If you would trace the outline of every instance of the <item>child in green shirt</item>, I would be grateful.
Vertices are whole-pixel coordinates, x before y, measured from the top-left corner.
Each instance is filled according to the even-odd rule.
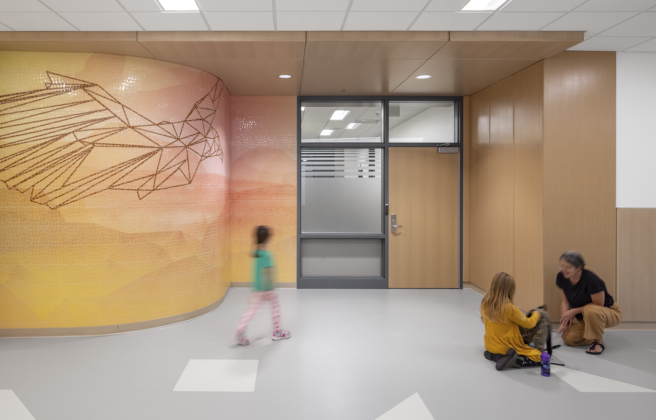
[[[273,331],[272,340],[276,341],[291,338],[291,333],[280,328],[279,322],[280,318],[280,312],[278,296],[273,287],[275,274],[275,269],[272,253],[266,249],[266,245],[271,235],[270,230],[265,226],[259,226],[256,230],[256,240],[257,248],[254,254],[254,268],[253,277],[254,291],[250,294],[248,307],[241,319],[234,337],[240,345],[247,345],[251,342],[245,337],[245,331],[248,325],[255,315],[268,300],[271,304],[272,315],[273,321]]]

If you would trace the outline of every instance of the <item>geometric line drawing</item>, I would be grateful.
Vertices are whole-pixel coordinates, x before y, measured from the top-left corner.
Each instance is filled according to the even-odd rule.
[[[0,180],[6,184],[7,188],[30,194],[30,201],[55,209],[107,190],[120,190],[135,191],[141,200],[155,191],[179,187],[191,184],[202,161],[217,156],[224,160],[219,134],[212,126],[224,86],[219,87],[218,80],[208,93],[196,102],[183,120],[156,123],[123,104],[97,84],[46,71],[49,80],[43,89],[0,95]]]
[[[649,389],[626,383],[566,368],[553,366],[551,371],[565,382],[580,392],[592,393],[596,392],[603,393],[654,393],[656,391]]]
[[[404,420],[408,419],[417,420],[434,420],[434,417],[433,417],[421,398],[417,392],[396,406],[386,413],[376,419],[377,420]]]

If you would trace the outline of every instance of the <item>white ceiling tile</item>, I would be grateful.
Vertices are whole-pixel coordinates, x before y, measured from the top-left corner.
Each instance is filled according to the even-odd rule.
[[[12,31],[12,29],[4,25],[0,24],[0,31]]]
[[[506,4],[501,10],[505,12],[550,12],[569,11],[582,4],[587,0],[512,0],[511,2]]]
[[[344,30],[355,31],[363,30],[368,31],[400,31],[407,30],[417,16],[419,12],[350,12],[345,25]]]
[[[381,12],[388,11],[421,11],[427,3],[427,0],[405,0],[401,1],[395,0],[353,0],[353,2],[350,11],[377,11]]]
[[[0,13],[0,22],[17,31],[76,31],[77,29],[52,12],[47,12],[43,13]]]
[[[46,5],[56,12],[86,12],[90,11],[95,12],[118,11],[123,11],[123,8],[114,0],[40,0]]]
[[[592,37],[569,49],[569,50],[580,51],[621,51],[632,47],[645,41],[649,40],[649,38],[643,37]]]
[[[656,37],[656,13],[650,12],[642,13],[602,33],[603,36],[639,36]]]
[[[648,41],[637,45],[625,51],[638,52],[656,52],[656,38],[654,38]]]
[[[143,12],[136,12],[131,15],[148,31],[206,31],[208,29],[200,14],[196,12],[192,13],[182,12],[161,12],[157,13]]]
[[[459,13],[437,12],[423,12],[411,29],[417,31],[466,31],[473,30],[492,14],[490,13]]]
[[[283,31],[335,31],[340,30],[345,16],[345,12],[277,12],[277,29]]]
[[[656,0],[590,0],[578,8],[577,11],[635,11],[639,12],[648,10],[652,7],[656,6]]]
[[[539,30],[563,15],[563,13],[495,13],[493,16],[480,26],[476,30],[505,31],[523,31]]]
[[[205,12],[206,18],[212,30],[219,31],[270,31],[274,30],[273,18],[273,14],[270,10],[269,12]]]
[[[550,31],[586,31],[585,37],[593,36],[636,15],[636,12],[571,12],[543,28],[543,30]]]
[[[59,15],[82,31],[142,31],[141,27],[132,19],[128,13],[124,12],[106,12],[102,13],[94,12],[61,12]]]
[[[470,0],[432,0],[426,9],[426,11],[460,11]]]
[[[346,11],[348,7],[350,0],[276,0],[276,10],[279,11]]]
[[[145,12],[155,12],[162,11],[158,4],[155,0],[118,0],[128,11]]]
[[[50,10],[42,4],[36,0],[0,0],[0,12],[49,12]]]
[[[271,0],[237,0],[239,1],[231,0],[196,0],[200,7],[204,11],[211,11],[256,12],[271,11],[273,5]]]

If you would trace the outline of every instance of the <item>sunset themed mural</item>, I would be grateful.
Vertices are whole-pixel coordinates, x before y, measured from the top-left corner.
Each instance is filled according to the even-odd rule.
[[[254,227],[260,225],[272,226],[274,234],[270,246],[276,261],[279,283],[296,283],[297,191],[296,187],[297,171],[296,97],[271,97],[237,96],[232,98],[231,185],[232,229],[232,278],[234,282],[250,282],[252,259],[250,255],[254,249]]]
[[[209,306],[222,298],[231,282],[231,207],[230,192],[231,94],[220,79],[206,72],[175,64],[148,59],[101,54],[0,52],[0,201],[0,329],[84,327],[129,324],[187,313]]]

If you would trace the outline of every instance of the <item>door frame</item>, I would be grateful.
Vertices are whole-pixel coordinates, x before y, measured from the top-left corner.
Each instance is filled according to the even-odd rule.
[[[396,147],[458,147],[459,170],[458,249],[458,288],[463,289],[463,194],[464,152],[463,135],[464,129],[463,96],[297,96],[297,223],[296,246],[297,271],[296,276],[297,288],[302,289],[389,289],[389,149]],[[381,234],[345,234],[301,233],[301,183],[302,149],[316,149],[318,148],[374,148],[383,150],[383,202],[381,208],[383,225]],[[382,117],[383,127],[380,143],[343,143],[335,142],[301,143],[301,126],[302,122],[301,105],[303,101],[339,102],[350,101],[382,101],[383,113]],[[301,276],[301,239],[329,239],[331,238],[354,239],[368,239],[379,238],[383,240],[383,276],[379,278],[365,277],[305,277]],[[389,102],[419,102],[421,101],[454,101],[455,135],[456,143],[389,143]]]

